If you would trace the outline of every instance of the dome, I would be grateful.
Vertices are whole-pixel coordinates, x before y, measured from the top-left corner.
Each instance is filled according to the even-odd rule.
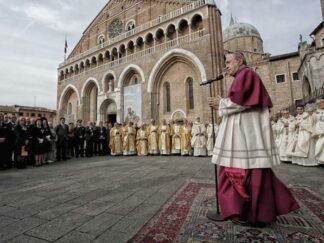
[[[253,25],[246,23],[240,23],[236,22],[234,23],[232,22],[223,32],[223,41],[225,42],[234,38],[243,37],[256,37],[261,39],[262,40],[261,36],[259,32]]]

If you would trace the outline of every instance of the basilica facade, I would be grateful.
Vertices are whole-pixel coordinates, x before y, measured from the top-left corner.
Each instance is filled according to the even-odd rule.
[[[221,75],[224,61],[223,56],[221,14],[213,0],[199,0],[195,1],[179,0],[111,0],[107,4],[87,28],[79,42],[65,61],[58,68],[57,104],[58,110],[58,116],[67,118],[68,122],[74,122],[79,118],[85,122],[92,121],[123,122],[129,114],[143,121],[169,119],[180,119],[187,118],[191,120],[198,116],[205,120],[209,120],[210,116],[208,105],[208,99],[209,91],[208,87],[200,86],[201,82]],[[213,84],[213,94],[223,95],[224,91],[223,82]]]
[[[274,56],[269,53],[264,52],[262,36],[256,27],[249,23],[242,23],[231,18],[230,24],[222,32],[221,13],[213,0],[110,0],[83,33],[82,37],[65,62],[58,67],[58,88],[57,105],[58,116],[65,116],[70,123],[82,118],[83,122],[98,121],[122,122],[131,117],[147,122],[153,118],[159,122],[163,119],[187,119],[194,120],[198,115],[204,122],[210,120],[210,112],[208,104],[209,87],[200,86],[201,82],[214,78],[224,72],[224,53],[239,50],[243,52],[247,59],[248,65],[260,75],[274,103],[273,114],[278,113],[281,109],[291,107],[294,111],[294,105],[303,103],[319,91],[323,93],[324,75],[324,31],[323,18],[311,35],[315,40],[309,44],[301,38],[295,52],[282,54]],[[225,79],[213,84],[212,92],[224,97],[232,82],[232,78],[226,76]],[[324,11],[324,0],[320,0],[322,11]]]

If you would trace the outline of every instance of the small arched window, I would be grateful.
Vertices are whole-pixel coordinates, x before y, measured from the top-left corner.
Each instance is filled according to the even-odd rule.
[[[171,112],[171,98],[170,89],[170,85],[167,81],[164,85],[164,111],[167,112]]]
[[[190,77],[188,77],[186,82],[187,86],[186,84],[187,92],[188,106],[190,110],[194,109],[194,94],[193,83],[193,79]]]
[[[127,22],[126,27],[126,31],[129,31],[135,29],[135,21],[133,20],[129,20],[131,21]]]
[[[98,41],[98,45],[101,47],[99,48],[103,48],[105,43],[105,39],[103,35],[99,36]]]

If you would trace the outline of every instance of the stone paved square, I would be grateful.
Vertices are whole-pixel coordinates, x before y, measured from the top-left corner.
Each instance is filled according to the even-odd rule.
[[[98,157],[89,159],[71,160],[65,162],[51,164],[42,168],[30,167],[25,170],[0,171],[0,242],[125,242],[133,236],[161,207],[187,179],[213,180],[214,168],[209,158],[179,157],[157,157]],[[283,164],[275,169],[277,176],[287,184],[306,185],[319,194],[324,195],[324,167],[303,167],[287,164]]]

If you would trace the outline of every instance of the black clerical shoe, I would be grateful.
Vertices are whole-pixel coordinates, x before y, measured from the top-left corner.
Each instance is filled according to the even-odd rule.
[[[246,221],[241,220],[239,217],[235,217],[231,218],[232,223],[238,225],[247,227],[252,226],[252,224]]]

